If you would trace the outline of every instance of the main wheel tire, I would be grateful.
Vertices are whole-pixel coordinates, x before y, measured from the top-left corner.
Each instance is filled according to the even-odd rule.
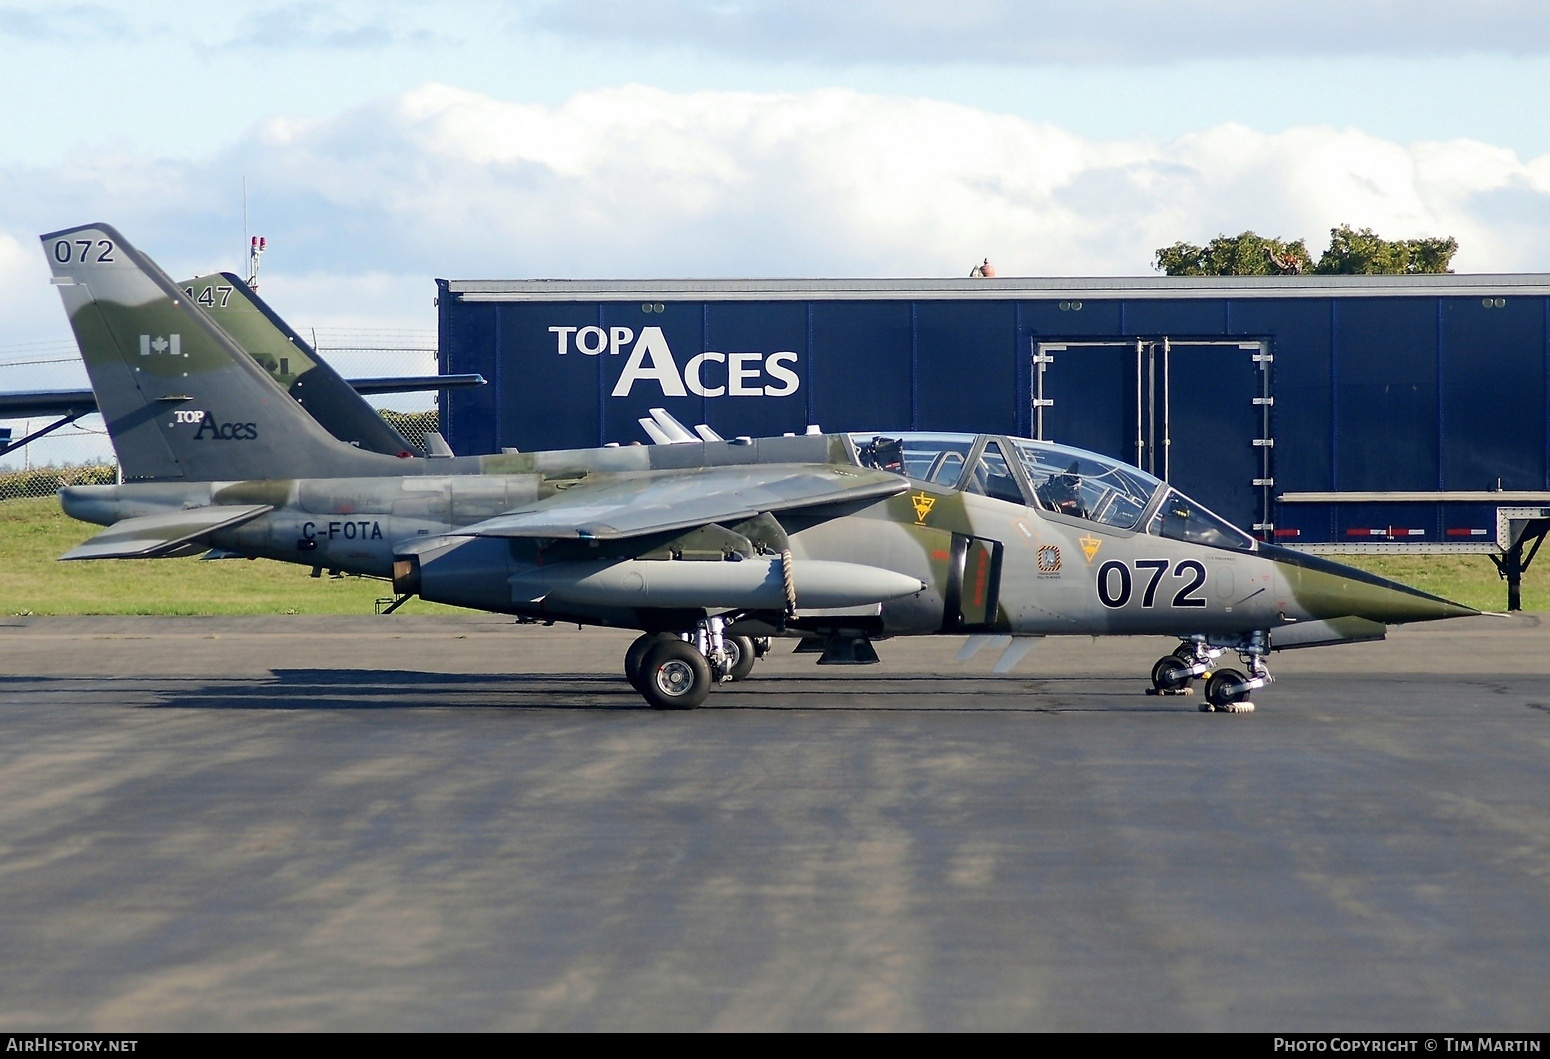
[[[1212,707],[1222,708],[1241,701],[1247,697],[1247,690],[1242,688],[1247,679],[1243,673],[1233,669],[1220,669],[1211,674],[1205,685],[1205,698]]]
[[[709,667],[705,658],[695,647],[681,640],[671,640],[655,645],[647,654],[640,671],[641,693],[651,707],[662,710],[684,710],[696,708],[704,701],[709,691],[711,680]]]
[[[1157,661],[1152,670],[1151,677],[1155,689],[1160,692],[1170,692],[1182,690],[1190,685],[1192,678],[1180,659],[1175,655],[1171,654],[1163,657]]]
[[[1193,643],[1187,642],[1181,644],[1172,653],[1172,657],[1192,664],[1195,660],[1196,655]]]
[[[627,650],[624,662],[624,669],[627,680],[636,691],[644,694],[644,688],[640,676],[642,665],[649,650],[661,643],[678,639],[670,633],[646,633],[635,640]]]
[[[737,635],[724,636],[723,640],[730,664],[730,679],[735,682],[745,680],[752,671],[756,657],[756,649],[751,637]]]

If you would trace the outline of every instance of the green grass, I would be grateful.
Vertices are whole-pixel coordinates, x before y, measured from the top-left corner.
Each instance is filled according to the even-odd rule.
[[[109,615],[372,614],[375,599],[394,594],[387,582],[353,577],[312,579],[308,567],[260,559],[203,561],[197,558],[58,562],[57,557],[102,529],[67,518],[55,498],[0,501],[0,615]],[[467,613],[415,599],[405,604],[398,613]]]
[[[264,560],[201,561],[197,558],[59,563],[55,558],[101,529],[71,520],[62,514],[55,498],[0,500],[0,614],[76,615],[322,614],[371,614],[376,598],[393,595],[387,582],[350,577],[312,579],[307,567]],[[1505,610],[1506,588],[1486,555],[1393,556],[1365,554],[1330,557],[1482,610]],[[1523,608],[1530,611],[1550,611],[1549,552],[1524,575]],[[461,611],[414,599],[401,608],[401,613],[457,613]]]

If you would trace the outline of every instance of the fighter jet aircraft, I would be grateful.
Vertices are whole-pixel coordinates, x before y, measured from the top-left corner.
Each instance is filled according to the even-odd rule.
[[[1016,437],[944,433],[836,434],[433,459],[401,458],[343,443],[319,425],[211,314],[108,225],[94,224],[41,236],[121,465],[124,485],[66,487],[60,497],[68,515],[110,528],[61,557],[79,559],[174,556],[209,549],[391,579],[398,594],[547,622],[562,621],[641,630],[625,657],[626,676],[654,708],[694,708],[716,683],[747,675],[764,637],[796,634],[821,652],[820,663],[873,663],[878,638],[946,634],[1027,638],[1050,635],[1158,634],[1181,640],[1152,670],[1152,691],[1178,694],[1203,679],[1203,709],[1243,713],[1251,693],[1271,680],[1265,661],[1271,649],[1381,638],[1387,624],[1472,615],[1467,607],[1329,561],[1259,542],[1142,470],[1094,453]],[[1220,660],[1235,651],[1241,670]]]

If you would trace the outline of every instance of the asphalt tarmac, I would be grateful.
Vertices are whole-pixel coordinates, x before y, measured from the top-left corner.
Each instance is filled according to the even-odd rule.
[[[1144,697],[1145,675],[1168,641],[1044,639],[1010,676],[991,676],[992,654],[953,662],[960,640],[883,642],[881,666],[837,669],[782,652],[690,714],[646,710],[618,674],[627,634],[397,615],[377,619],[7,619],[0,634],[0,1031],[239,1029],[971,1029],[1531,1031],[1550,1025],[1550,620],[1484,617],[1401,630],[1384,643],[1282,653],[1252,715],[1200,714],[1196,699]]]

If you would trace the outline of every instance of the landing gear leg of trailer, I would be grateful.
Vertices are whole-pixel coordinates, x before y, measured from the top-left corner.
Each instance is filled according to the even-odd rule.
[[[1532,562],[1550,531],[1550,517],[1524,520],[1520,523],[1515,517],[1510,524],[1514,531],[1512,542],[1500,555],[1489,555],[1500,575],[1507,583],[1508,594],[1507,607],[1508,612],[1522,611],[1521,586],[1522,576]],[[1525,555],[1525,545],[1531,542],[1531,546]]]

